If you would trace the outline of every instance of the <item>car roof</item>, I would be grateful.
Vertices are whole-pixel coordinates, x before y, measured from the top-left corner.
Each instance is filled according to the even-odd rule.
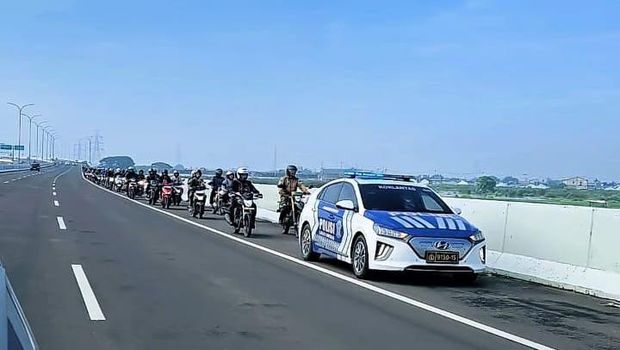
[[[351,183],[364,184],[387,184],[405,186],[413,186],[423,188],[429,188],[426,185],[418,183],[414,181],[392,180],[387,179],[365,178],[346,178],[346,177],[331,181],[327,185],[343,181]]]

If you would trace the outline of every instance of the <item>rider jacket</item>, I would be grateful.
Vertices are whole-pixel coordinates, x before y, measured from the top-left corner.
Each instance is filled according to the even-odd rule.
[[[182,180],[180,176],[176,177],[174,176],[171,178],[173,185],[178,186],[182,185]]]
[[[200,186],[203,182],[204,181],[200,178],[194,177],[188,181],[188,187],[191,189],[195,189]]]
[[[238,179],[235,179],[232,184],[232,191],[234,192],[245,193],[249,192],[258,194],[259,193],[260,193],[252,183],[252,182],[248,180],[242,181]]]
[[[223,176],[216,176],[218,175],[214,176],[208,184],[210,186],[215,190],[219,189],[222,185],[224,183],[225,179]]]
[[[288,176],[283,176],[279,181],[277,186],[279,189],[279,194],[281,198],[289,196],[293,193],[297,191],[298,187],[302,192],[308,192],[308,188],[301,182],[301,180],[296,177]]]
[[[169,175],[162,175],[160,178],[160,182],[164,184],[172,184],[173,181]]]
[[[127,172],[125,176],[125,179],[129,181],[129,180],[133,179],[138,180],[138,174],[137,174],[134,172]]]

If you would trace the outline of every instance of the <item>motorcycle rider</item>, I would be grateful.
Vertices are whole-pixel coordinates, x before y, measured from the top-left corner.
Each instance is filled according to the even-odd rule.
[[[310,193],[307,187],[302,183],[300,179],[296,177],[298,168],[294,165],[288,165],[286,169],[286,175],[281,178],[280,179],[277,185],[279,192],[280,199],[279,202],[279,207],[278,211],[280,212],[279,221],[283,226],[282,234],[288,234],[289,228],[288,223],[283,222],[292,209],[291,204],[291,197],[294,192],[301,190],[305,195]]]
[[[155,169],[151,168],[148,173],[148,175],[146,179],[149,187],[151,186],[151,181],[155,181],[158,185],[160,182],[160,178]],[[154,196],[154,200],[153,204],[157,204],[156,203],[159,197],[159,187],[160,186],[156,185],[153,195]]]
[[[168,173],[168,170],[164,169],[160,178],[160,183],[164,185],[172,184],[173,181],[172,180]]]
[[[225,179],[222,175],[224,171],[220,168],[216,169],[215,174],[211,180],[207,185],[211,186],[211,190],[209,200],[209,204],[213,207],[214,200],[216,195]]]
[[[178,170],[174,170],[173,175],[171,179],[174,186],[181,186],[182,184],[182,180],[180,176],[180,174]]]
[[[143,169],[139,170],[137,177],[137,181],[145,180],[146,176],[145,178],[144,171],[142,170]]]
[[[244,167],[237,168],[236,179],[232,183],[231,188],[231,192],[239,194],[243,194],[247,193],[260,194],[260,193],[248,178],[249,177],[249,173],[248,169]],[[239,204],[234,199],[229,206],[229,212],[225,216],[228,223],[232,225],[234,217],[234,211]],[[252,222],[255,223],[256,213],[256,205],[254,202],[253,206],[254,210],[253,213]]]
[[[111,184],[110,178],[113,178],[114,176],[114,172],[113,168],[108,168],[106,175],[106,181],[105,179],[106,185],[106,187],[111,188],[112,182]]]
[[[201,170],[199,169],[193,172],[192,171],[192,175],[188,182],[188,189],[189,207],[190,211],[193,210],[193,197],[194,193],[198,187],[202,185],[203,181],[201,178],[202,174]]]
[[[137,181],[138,181],[138,176],[135,171],[134,167],[128,167],[127,171],[125,175],[126,183],[127,181],[126,192],[127,196],[129,196],[129,182],[133,179]]]

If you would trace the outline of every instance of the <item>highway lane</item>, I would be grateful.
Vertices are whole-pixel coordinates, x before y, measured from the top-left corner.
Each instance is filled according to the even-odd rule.
[[[50,189],[53,178],[65,171],[64,167],[9,185],[2,199],[21,205],[0,207],[0,252],[42,349],[160,349],[181,346],[187,348],[323,348],[432,347],[440,349],[517,349],[521,346],[293,264],[142,207],[95,188],[82,180],[76,168],[56,180],[58,207],[54,206]],[[564,349],[617,348],[619,310],[603,306],[600,300],[507,279],[485,278],[475,287],[458,286],[445,279],[411,277],[380,275],[374,284],[553,347]],[[274,225],[261,223],[253,241],[296,256],[297,248],[293,237],[281,237]],[[105,321],[91,321],[72,270],[71,264],[81,265],[104,316]],[[348,268],[330,261],[322,261],[320,265],[349,276]],[[221,218],[211,218],[198,222],[229,232]],[[59,230],[57,216],[63,217],[67,230]],[[174,210],[181,217],[189,216],[184,210]]]

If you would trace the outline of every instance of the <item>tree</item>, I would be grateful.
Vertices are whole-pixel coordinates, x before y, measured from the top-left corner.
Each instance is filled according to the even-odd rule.
[[[132,158],[128,156],[112,156],[101,159],[99,163],[101,167],[108,168],[118,168],[125,169],[131,166],[134,166],[134,162]]]
[[[156,163],[152,163],[151,167],[160,171],[167,170],[172,170],[173,168],[170,164],[163,162],[154,162]]]
[[[511,186],[517,185],[519,184],[519,180],[517,178],[510,176],[508,176],[502,179],[503,184],[504,183]]]
[[[482,176],[477,179],[476,184],[476,192],[485,194],[494,192],[497,184],[497,179],[491,176]]]

